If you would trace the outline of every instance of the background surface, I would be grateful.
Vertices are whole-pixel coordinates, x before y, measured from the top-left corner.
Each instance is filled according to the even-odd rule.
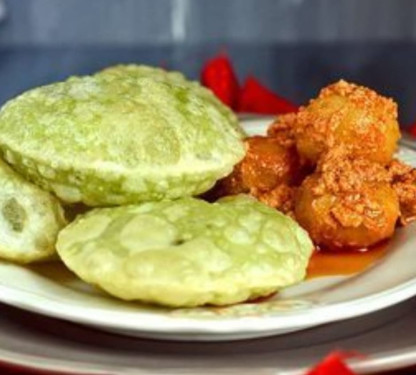
[[[226,50],[231,55],[241,79],[251,72],[273,89],[299,104],[314,96],[321,87],[340,78],[367,85],[386,95],[394,97],[400,103],[400,119],[403,127],[416,120],[416,21],[416,1],[407,0],[156,0],[8,0],[0,2],[0,14],[2,18],[0,25],[0,103],[30,87],[65,78],[69,75],[89,73],[104,66],[120,62],[148,63],[181,70],[191,78],[198,78],[200,68],[204,61],[220,50]]]

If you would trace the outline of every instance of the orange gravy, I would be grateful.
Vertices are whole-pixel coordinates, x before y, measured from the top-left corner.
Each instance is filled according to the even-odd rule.
[[[314,252],[309,262],[307,273],[307,279],[309,279],[323,276],[338,275],[349,275],[363,271],[372,265],[384,256],[388,250],[388,241],[386,241],[373,247],[357,250],[344,250],[330,251],[318,249]]]

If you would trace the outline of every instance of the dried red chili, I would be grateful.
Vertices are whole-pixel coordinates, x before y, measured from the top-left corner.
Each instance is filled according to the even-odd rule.
[[[269,89],[261,84],[258,80],[251,76],[249,76],[246,81],[240,93],[238,109],[239,112],[245,112],[265,114],[283,114],[297,111],[298,107],[293,104],[286,99],[274,93]]]
[[[411,126],[409,130],[410,131],[410,135],[411,133],[415,138],[416,136],[416,124],[415,124]]]
[[[348,367],[344,362],[345,358],[352,356],[341,352],[334,352],[329,354],[326,358],[310,371],[305,375],[356,375]]]
[[[211,89],[218,98],[225,104],[235,110],[236,108],[238,100],[240,87],[234,70],[230,60],[227,55],[223,53],[208,61],[207,62],[202,69],[201,74],[201,81],[203,85]]]

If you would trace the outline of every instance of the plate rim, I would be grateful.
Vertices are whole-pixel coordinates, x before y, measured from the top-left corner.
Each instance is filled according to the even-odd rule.
[[[126,367],[114,366],[110,368],[92,361],[85,361],[67,360],[51,358],[46,359],[40,356],[17,353],[13,351],[0,348],[0,366],[3,364],[11,366],[21,367],[27,370],[32,370],[53,372],[61,373],[67,375],[106,375],[131,374],[131,368]],[[369,357],[347,360],[346,362],[351,369],[359,374],[373,373],[379,371],[389,371],[415,365],[416,363],[416,344],[400,350],[392,350],[382,351]],[[301,368],[289,369],[273,367],[269,368],[271,371],[271,375],[304,375],[310,368]],[[142,375],[148,375],[148,371],[135,368],[135,374]],[[186,368],[176,368],[178,374]],[[227,369],[227,373],[231,373],[232,369]],[[153,375],[159,372],[152,371]]]
[[[54,301],[27,291],[0,285],[0,301],[9,305],[42,315],[86,325],[116,330],[128,330],[138,332],[176,333],[188,334],[207,333],[213,334],[252,333],[270,332],[283,327],[290,329],[301,329],[305,327],[311,327],[311,318],[314,326],[352,318],[386,308],[406,300],[416,295],[416,277],[401,284],[372,295],[329,305],[319,305],[287,314],[238,317],[224,317],[220,319],[201,319],[163,315],[157,315],[141,311],[135,312],[124,312],[104,311],[98,308],[90,307],[68,306],[58,301]],[[135,323],[142,319],[146,319],[146,325],[137,327]],[[37,303],[48,300],[48,304]]]

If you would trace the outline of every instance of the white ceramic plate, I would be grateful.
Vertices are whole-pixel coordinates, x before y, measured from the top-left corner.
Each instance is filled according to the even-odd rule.
[[[318,327],[294,333],[267,338],[228,343],[214,342],[195,343],[146,340],[111,334],[26,312],[0,304],[0,373],[3,368],[2,364],[13,365],[16,375],[21,370],[51,371],[55,374],[61,373],[83,375],[91,374],[112,375],[181,375],[188,374],[209,375],[213,374],[264,375],[304,375],[307,368],[318,362],[332,350],[356,350],[364,356],[348,362],[357,374],[377,373],[416,364],[416,297],[393,307],[357,318]]]
[[[364,272],[350,277],[328,277],[309,280],[285,290],[273,299],[259,303],[243,304],[220,308],[208,307],[188,309],[166,309],[148,306],[136,303],[126,303],[107,296],[80,281],[60,264],[41,265],[29,268],[0,262],[0,301],[31,311],[62,319],[128,335],[175,340],[196,340],[216,341],[268,336],[282,334],[369,313],[398,303],[416,295],[416,269],[413,261],[416,256],[416,224],[398,231],[391,242],[388,254],[376,264]],[[245,122],[246,129],[251,133],[263,132],[268,122],[250,119]],[[402,148],[400,154],[403,159],[416,165],[416,153],[406,148]]]

